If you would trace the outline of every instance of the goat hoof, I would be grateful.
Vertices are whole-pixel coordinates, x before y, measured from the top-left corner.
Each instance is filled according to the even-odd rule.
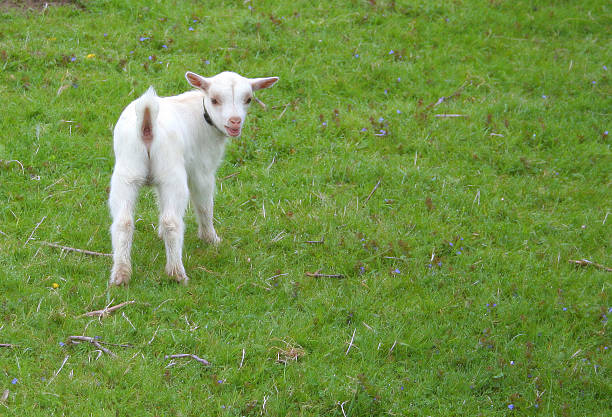
[[[189,281],[189,279],[185,272],[184,268],[181,264],[181,266],[166,266],[166,274],[182,285],[187,285]]]
[[[201,230],[200,230],[198,234],[198,237],[202,240],[206,242],[215,246],[219,245],[222,240],[216,233],[214,230],[211,232],[209,231],[205,232]]]
[[[126,285],[129,283],[131,275],[131,266],[124,264],[114,265],[109,282],[109,285],[113,286],[117,286]]]

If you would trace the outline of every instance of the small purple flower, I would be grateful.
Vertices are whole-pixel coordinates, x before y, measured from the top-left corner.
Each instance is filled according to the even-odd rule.
[[[394,54],[394,50],[390,50],[389,54],[392,55],[390,54]]]
[[[193,27],[189,27],[188,31],[189,30],[190,31],[194,31],[194,28]]]
[[[612,307],[609,307],[608,312],[609,314],[612,313]]]
[[[109,35],[106,33],[104,33],[103,36],[106,37]]]
[[[380,123],[384,122],[384,118],[382,117],[380,117],[378,121],[380,122],[378,123]]]
[[[360,269],[360,273],[364,273],[365,272],[365,268],[364,266],[360,266],[359,271]]]
[[[64,347],[65,345],[65,343],[61,341],[60,340],[59,345],[60,347]]]
[[[148,58],[149,60],[153,60],[153,56],[149,56]]]
[[[441,267],[442,266],[442,262],[440,261],[436,264]]]
[[[512,359],[510,362],[511,365],[514,365],[515,363]]]
[[[134,51],[130,51],[129,54],[134,54]]]
[[[563,311],[567,311],[567,307],[563,307]]]
[[[607,71],[608,69],[606,65],[603,65],[603,69]]]
[[[493,307],[496,307],[498,305],[495,303],[494,302]]]
[[[361,132],[367,132],[367,127],[366,129],[365,127],[361,129]]]
[[[252,10],[252,6],[250,4],[248,7],[249,10]]]
[[[400,390],[403,391],[404,390],[404,386],[400,386]]]
[[[543,100],[544,99],[545,99],[549,98],[545,95],[542,95]]]
[[[388,95],[388,91],[386,88],[384,91],[385,96],[386,95]]]
[[[327,122],[322,122],[322,126],[327,126]]]
[[[432,264],[431,263],[427,265],[428,268],[432,268]]]
[[[354,54],[354,58],[359,58],[359,54]]]
[[[143,36],[138,39],[142,42],[145,42],[143,41],[148,40],[151,38],[149,37],[145,37]]]
[[[592,83],[594,86],[597,82],[596,81],[592,81]]]
[[[449,244],[451,247],[454,246],[452,242],[449,242]]]
[[[210,61],[209,60],[205,60],[204,64],[205,62],[205,65],[210,65]]]
[[[217,382],[218,384],[222,384],[225,382],[222,380],[218,380]]]
[[[74,62],[78,59],[77,58],[73,56],[73,57],[70,58],[71,63],[72,62]]]
[[[197,19],[193,19],[193,23],[198,23],[198,20]]]
[[[17,385],[18,379],[19,378],[14,378],[11,380],[11,384],[15,385],[16,383]]]
[[[393,273],[391,274],[395,274],[396,275],[401,273],[401,271],[397,268],[391,272]]]
[[[384,136],[388,133],[385,130],[381,129],[378,134],[375,134],[375,136]]]
[[[167,49],[168,47],[168,46],[164,44],[163,46],[162,44],[162,48]]]
[[[396,111],[397,114],[401,114],[401,112],[398,108]]]
[[[401,82],[401,78],[399,76],[397,79],[397,82]]]
[[[509,404],[508,407],[511,411],[512,410],[514,409],[514,405],[513,404]]]
[[[457,254],[460,255],[463,253],[461,251],[457,251]]]
[[[605,131],[604,132],[604,136],[608,136],[609,132],[607,130]]]

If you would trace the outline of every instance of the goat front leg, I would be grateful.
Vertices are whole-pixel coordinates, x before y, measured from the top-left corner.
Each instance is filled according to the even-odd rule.
[[[196,180],[191,182],[191,198],[198,224],[198,237],[203,240],[211,244],[216,245],[220,243],[221,239],[217,234],[214,228],[213,221],[214,192],[215,186],[215,177],[213,173],[209,175],[199,176]]]
[[[156,187],[159,199],[160,208],[159,235],[164,241],[166,252],[166,265],[165,270],[167,274],[178,282],[186,285],[189,280],[184,268],[182,261],[182,251],[184,235],[184,225],[183,218],[187,205],[189,193],[185,173],[168,175],[173,180],[164,182]]]
[[[109,205],[113,221],[111,227],[111,233],[113,252],[113,265],[109,282],[109,285],[128,285],[132,271],[130,258],[134,227],[133,213],[140,186],[137,182],[129,180],[115,171],[111,179],[111,186],[109,200]]]

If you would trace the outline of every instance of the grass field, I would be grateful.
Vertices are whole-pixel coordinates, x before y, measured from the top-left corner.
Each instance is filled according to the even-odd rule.
[[[0,377],[0,416],[400,416],[500,416],[504,415],[609,416],[612,410],[611,339],[607,325],[612,309],[610,272],[595,266],[578,267],[568,261],[584,258],[612,268],[612,186],[610,50],[612,8],[604,1],[304,1],[82,1],[44,7],[41,2],[0,2],[0,344]],[[181,287],[164,276],[164,245],[156,236],[157,210],[153,192],[145,188],[139,201],[133,255],[134,274],[128,288],[107,288],[111,263],[108,257],[59,250],[42,242],[105,253],[111,252],[107,195],[113,165],[112,128],[123,108],[153,84],[160,95],[173,95],[190,89],[183,76],[187,69],[207,76],[229,69],[250,77],[279,75],[280,83],[258,95],[268,109],[254,105],[241,138],[230,142],[218,175],[215,218],[222,244],[217,249],[199,242],[193,212],[186,216],[184,262],[191,284]],[[132,300],[136,301],[103,318],[87,317],[83,313]],[[91,336],[114,354],[103,353],[94,343],[71,343],[69,337]],[[190,353],[210,361],[210,367],[189,358],[167,359],[166,355]],[[343,277],[311,277],[316,273]]]

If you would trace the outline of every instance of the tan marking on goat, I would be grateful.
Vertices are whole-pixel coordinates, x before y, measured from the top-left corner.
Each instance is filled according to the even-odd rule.
[[[151,119],[150,111],[147,106],[144,110],[143,120],[141,130],[142,135],[142,139],[147,149],[147,152],[149,155],[151,143],[153,139],[153,135]]]

